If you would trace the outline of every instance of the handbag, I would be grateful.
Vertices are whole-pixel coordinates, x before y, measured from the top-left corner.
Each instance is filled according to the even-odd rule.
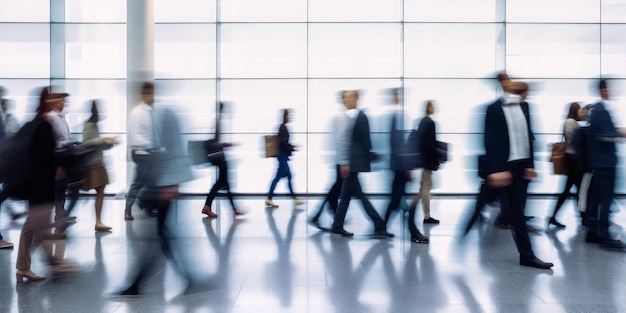
[[[264,137],[265,157],[267,158],[274,157],[278,157],[279,151],[279,140],[277,135],[266,135]]]
[[[215,139],[200,141],[188,141],[188,153],[194,165],[198,165],[206,163],[210,163],[215,164],[224,159],[224,153],[223,148]]]
[[[565,157],[565,153],[567,145],[565,142],[559,142],[557,143],[553,143],[551,147],[551,155],[549,161],[553,163],[553,168],[554,174],[561,175],[568,175],[568,170]]]

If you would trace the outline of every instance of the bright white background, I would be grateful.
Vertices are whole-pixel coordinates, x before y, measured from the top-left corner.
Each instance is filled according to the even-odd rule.
[[[531,83],[530,101],[536,139],[538,181],[530,186],[533,193],[557,193],[564,178],[552,175],[547,158],[548,144],[558,140],[569,101],[590,103],[598,99],[593,86],[598,77],[614,78],[612,86],[614,98],[610,105],[617,125],[623,126],[626,113],[623,91],[626,86],[626,2],[618,0],[291,0],[155,0],[155,71],[158,105],[173,107],[181,120],[183,140],[199,140],[213,137],[216,101],[228,102],[223,128],[225,140],[239,144],[229,150],[232,183],[237,193],[265,193],[275,170],[276,160],[261,158],[262,136],[276,132],[283,108],[291,108],[293,121],[289,125],[293,142],[300,146],[290,162],[297,193],[324,193],[334,177],[331,120],[342,110],[337,91],[344,89],[361,89],[360,105],[369,114],[374,150],[386,154],[390,110],[389,88],[404,87],[404,128],[408,132],[424,111],[424,100],[435,100],[439,139],[451,143],[451,160],[436,174],[435,193],[474,193],[478,187],[475,159],[482,151],[483,107],[500,95],[494,74],[505,68],[512,77]],[[12,110],[23,122],[32,117],[33,89],[50,83],[70,93],[67,115],[74,137],[80,138],[84,121],[89,115],[87,103],[98,98],[105,118],[99,125],[103,136],[114,136],[126,141],[126,0],[0,0],[0,85],[7,87]],[[106,189],[113,194],[126,189],[126,146],[122,145],[106,152],[107,167],[114,180]],[[374,164],[375,172],[362,175],[366,192],[388,193],[391,178],[383,163]],[[193,168],[197,179],[182,186],[183,192],[206,193],[214,178],[215,169],[208,167]],[[626,184],[618,182],[618,193],[626,193]],[[287,192],[284,183],[279,183],[277,193]],[[626,147],[620,146],[618,154],[624,155]]]

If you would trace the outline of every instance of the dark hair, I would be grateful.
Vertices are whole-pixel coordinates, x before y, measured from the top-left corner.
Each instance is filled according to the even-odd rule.
[[[598,83],[598,90],[607,89],[607,80],[605,79],[600,79]]]
[[[36,109],[36,113],[35,118],[40,117],[41,117],[46,113],[50,110],[49,109],[46,103],[52,93],[50,85],[46,87],[43,87],[41,91],[39,93],[39,103],[37,108]]]
[[[144,82],[142,85],[141,90],[141,94],[142,96],[145,95],[153,94],[154,92],[154,84],[151,82]]]
[[[581,120],[580,119],[578,115],[578,112],[581,108],[580,103],[576,102],[572,102],[571,104],[570,102],[569,111],[567,117],[568,119],[571,118],[577,121]]]
[[[428,100],[424,102],[425,106],[424,107],[424,112],[427,116],[429,114],[428,111],[428,110],[430,107],[434,107],[434,101],[432,100]]]
[[[286,124],[288,121],[288,116],[290,112],[290,110],[288,109],[284,109],[283,112],[283,124]]]
[[[99,116],[98,105],[97,100],[92,100],[91,105],[91,115],[87,122],[98,122],[99,118]]]
[[[501,84],[504,80],[505,81],[511,80],[506,72],[507,71],[502,71],[497,74],[497,79]]]

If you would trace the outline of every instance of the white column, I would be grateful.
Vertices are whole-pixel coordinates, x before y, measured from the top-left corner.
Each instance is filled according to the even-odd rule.
[[[140,101],[140,87],[143,82],[154,80],[154,0],[127,0],[127,103],[127,113]],[[130,153],[127,153],[127,190],[130,185],[134,176],[134,164],[131,160]]]

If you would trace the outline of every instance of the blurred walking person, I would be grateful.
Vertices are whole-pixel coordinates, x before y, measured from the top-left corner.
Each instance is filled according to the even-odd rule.
[[[290,113],[289,109],[283,109],[283,120],[279,127],[278,134],[279,145],[278,166],[275,177],[272,181],[270,187],[267,199],[265,200],[265,204],[270,207],[275,208],[279,206],[271,200],[274,195],[274,191],[277,184],[282,178],[287,178],[287,183],[291,196],[293,199],[293,204],[296,206],[302,205],[304,202],[296,197],[292,184],[292,176],[288,162],[289,158],[296,149],[294,145],[290,143],[290,137],[287,125],[290,121]]]

